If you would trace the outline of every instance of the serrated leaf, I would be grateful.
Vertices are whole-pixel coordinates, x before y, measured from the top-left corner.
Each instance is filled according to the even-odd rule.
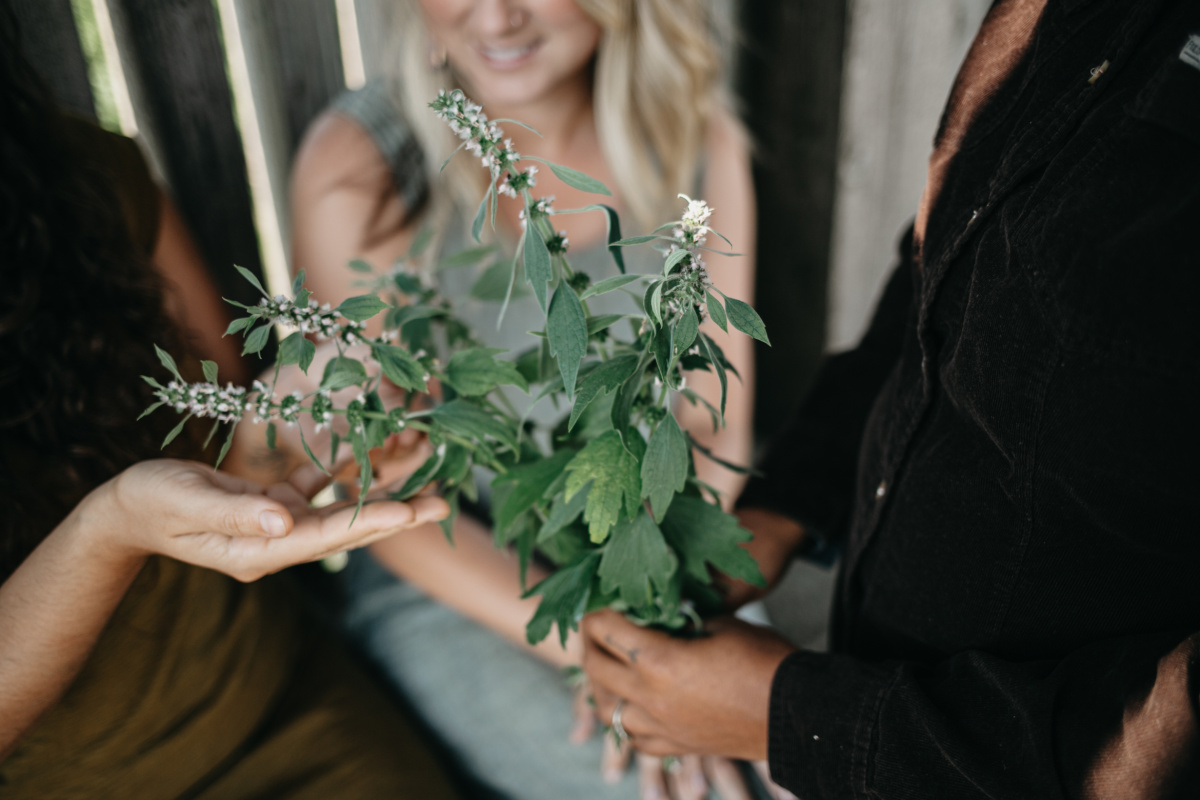
[[[592,285],[583,291],[580,295],[581,300],[594,296],[602,295],[620,288],[634,282],[639,280],[644,276],[638,275],[629,275],[623,274],[604,279]]]
[[[365,382],[368,376],[364,367],[358,360],[348,357],[340,356],[332,359],[326,364],[321,383],[320,388],[335,391]]]
[[[498,477],[493,483],[494,487],[511,483],[512,488],[505,496],[494,516],[494,525],[497,535],[502,536],[516,520],[519,516],[544,499],[546,492],[562,474],[564,466],[575,456],[572,450],[560,450],[551,456],[529,464],[523,464]]]
[[[235,269],[240,273],[242,277],[254,286],[259,292],[265,296],[268,296],[257,276],[254,275],[250,270],[238,265],[234,265]]]
[[[616,526],[605,548],[598,570],[601,590],[607,593],[616,593],[625,603],[634,608],[653,606],[654,588],[661,592],[667,592],[678,566],[678,560],[667,543],[658,525],[642,510],[632,522],[624,521]]]
[[[242,355],[251,354],[260,354],[268,342],[272,331],[272,325],[263,325],[253,330],[246,338]]]
[[[528,384],[513,362],[495,358],[497,354],[507,352],[497,348],[473,348],[457,352],[450,359],[445,368],[446,381],[460,394],[466,396],[483,396],[499,385],[516,385],[524,391],[528,391]]]
[[[241,331],[254,323],[255,318],[251,317],[243,317],[232,321],[222,336],[227,336]]]
[[[590,403],[598,397],[616,389],[629,379],[637,368],[639,357],[632,354],[626,354],[602,363],[589,373],[580,381],[575,401],[568,423],[568,431],[573,429],[579,418]]]
[[[710,292],[706,292],[706,304],[709,315],[713,320],[724,332],[728,332],[726,315],[725,310],[719,299],[715,298]]]
[[[655,518],[661,522],[676,494],[684,489],[688,475],[688,442],[673,416],[668,414],[651,434],[641,468],[642,496],[649,499]]]
[[[386,378],[396,385],[410,391],[426,391],[429,376],[424,366],[404,349],[393,345],[376,344],[372,346],[372,355],[380,364]]]
[[[588,443],[567,465],[568,476],[565,489],[565,498],[568,502],[587,482],[592,482],[584,512],[584,521],[588,524],[590,538],[595,543],[602,543],[620,518],[623,509],[629,518],[635,515],[641,499],[640,472],[638,459],[626,450],[617,431],[609,431]]]
[[[294,297],[300,293],[306,280],[306,271],[302,269],[294,276],[291,286],[291,292]]]
[[[357,322],[365,322],[391,306],[373,294],[368,294],[347,298],[334,310],[347,319]]]
[[[739,545],[752,539],[750,532],[740,527],[736,519],[716,506],[696,497],[678,496],[660,525],[663,533],[683,559],[684,568],[689,575],[706,584],[711,582],[709,566],[730,577],[758,586],[766,586],[765,581],[754,559]]]
[[[578,297],[570,286],[564,281],[559,285],[552,298],[547,319],[547,334],[551,354],[557,358],[568,401],[572,400],[579,367],[587,348],[588,335],[586,314]]]
[[[353,271],[361,273],[373,273],[374,271],[373,267],[367,262],[361,259],[354,259],[348,262],[348,267]]]
[[[482,245],[462,250],[441,261],[437,266],[437,270],[447,270],[471,266],[476,264],[497,251],[497,245]]]
[[[666,275],[670,274],[671,270],[690,255],[689,251],[683,249],[679,249],[670,253],[664,264],[663,274]]]
[[[203,360],[201,362],[202,371],[206,381],[215,384],[218,382],[218,366],[215,361]]]
[[[553,276],[550,254],[541,234],[536,231],[534,225],[530,224],[526,229],[524,236],[523,261],[525,276],[538,300],[544,314],[547,310],[547,287]]]
[[[765,326],[757,313],[750,305],[731,297],[726,297],[725,302],[729,322],[740,331],[770,346]]]
[[[184,382],[180,374],[175,361],[171,355],[157,345],[154,345],[155,351],[161,364],[180,382]]]
[[[456,399],[435,408],[429,415],[429,419],[434,420],[450,432],[468,439],[476,439],[491,438],[507,445],[513,450],[517,450],[517,439],[515,430],[509,425],[486,412],[469,401],[461,399]]]
[[[523,597],[540,595],[542,600],[526,629],[527,642],[536,644],[546,638],[554,624],[558,625],[561,644],[565,647],[569,630],[576,630],[588,604],[589,595],[600,557],[598,552],[592,551],[581,554],[576,561],[560,569],[527,591]]]
[[[537,542],[539,544],[555,536],[567,526],[574,522],[584,510],[591,485],[586,485],[569,500],[561,496],[557,497],[553,500],[547,520],[538,533]]]
[[[673,333],[673,346],[676,354],[681,354],[687,351],[692,345],[699,331],[699,319],[693,307],[689,306],[677,323]]]

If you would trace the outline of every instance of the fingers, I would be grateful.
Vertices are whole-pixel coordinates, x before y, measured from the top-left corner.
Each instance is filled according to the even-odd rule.
[[[601,771],[603,779],[607,784],[616,784],[621,780],[628,766],[633,750],[629,743],[619,744],[615,735],[607,734],[603,738],[601,765]]]
[[[174,511],[174,516],[183,525],[177,533],[192,533],[200,531],[209,531],[235,537],[283,537],[293,528],[293,517],[284,503],[263,494],[260,486],[248,481],[206,468],[210,484],[195,491],[185,489]]]
[[[668,771],[668,781],[672,796],[678,800],[704,800],[708,793],[708,781],[705,775],[701,756],[695,755],[685,755],[677,758]],[[662,759],[656,759],[661,763]]]
[[[705,756],[702,760],[704,770],[710,784],[721,800],[752,800],[752,796],[736,763],[729,759],[717,756]]]
[[[589,650],[585,652],[584,666],[591,681],[597,719],[604,724],[608,724],[620,699],[629,697],[633,690],[633,682],[627,674],[625,666],[602,651]]]
[[[762,782],[772,800],[799,800],[796,796],[788,790],[773,782],[770,776],[768,763],[765,761],[755,761],[750,763]]]
[[[666,800],[669,796],[666,775],[665,777],[661,758],[638,753],[636,759],[639,781],[639,797],[643,800]]]
[[[572,703],[573,724],[568,739],[572,744],[580,745],[589,740],[593,734],[596,726],[596,720],[590,700],[590,689],[585,679],[574,692]]]
[[[627,664],[634,664],[650,639],[647,635],[647,631],[629,622],[620,614],[611,610],[604,610],[589,615],[584,618],[582,629],[586,639],[611,656]]]

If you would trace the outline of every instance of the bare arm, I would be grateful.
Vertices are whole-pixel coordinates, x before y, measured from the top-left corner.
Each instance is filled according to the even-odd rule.
[[[741,253],[739,258],[706,253],[707,268],[714,285],[730,296],[753,304],[755,277],[756,211],[747,144],[740,126],[725,113],[715,116],[710,129],[703,197],[714,210],[709,225],[733,242],[733,251]],[[731,327],[728,336],[710,319],[701,328],[724,352],[741,376],[741,381],[729,374],[725,429],[714,433],[709,412],[700,406],[680,401],[675,409],[680,423],[695,440],[729,462],[746,466],[750,463],[753,444],[754,368],[754,341]],[[722,492],[723,505],[728,509],[741,491],[745,478],[697,454],[696,465],[698,478]],[[721,393],[718,377],[712,372],[696,371],[688,374],[689,385],[714,406],[719,404]],[[708,246],[720,250],[729,247],[717,237],[710,236]]]
[[[148,555],[161,554],[249,581],[288,566],[375,541],[399,530],[443,517],[448,509],[439,498],[423,498],[412,503],[369,503],[351,527],[352,508],[309,511],[306,496],[318,488],[311,471],[296,483],[266,489],[194,462],[159,460],[139,463],[91,492],[0,587],[0,758],[7,757],[42,715],[58,701],[78,673]]]

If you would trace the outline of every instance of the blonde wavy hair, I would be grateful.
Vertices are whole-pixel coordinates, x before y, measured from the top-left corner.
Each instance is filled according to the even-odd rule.
[[[594,62],[594,106],[598,137],[623,203],[623,215],[644,231],[678,215],[677,192],[693,193],[710,116],[729,105],[721,80],[722,48],[709,0],[576,0],[578,6],[604,29]],[[459,142],[425,106],[441,88],[460,88],[452,69],[435,70],[429,64],[430,38],[415,0],[405,0],[395,8],[400,56],[391,66],[399,101],[426,157],[430,189],[439,185],[438,170]],[[451,189],[450,193],[432,191],[433,215],[449,212],[448,203],[473,211],[484,189],[484,173],[472,159],[454,159],[446,169]]]

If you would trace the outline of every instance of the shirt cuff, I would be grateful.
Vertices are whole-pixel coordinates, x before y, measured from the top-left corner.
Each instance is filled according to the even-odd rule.
[[[868,798],[868,779],[874,739],[881,708],[900,670],[896,665],[866,662],[851,657],[800,650],[784,660],[776,672],[772,684],[768,737],[768,757],[772,780],[802,798]]]

